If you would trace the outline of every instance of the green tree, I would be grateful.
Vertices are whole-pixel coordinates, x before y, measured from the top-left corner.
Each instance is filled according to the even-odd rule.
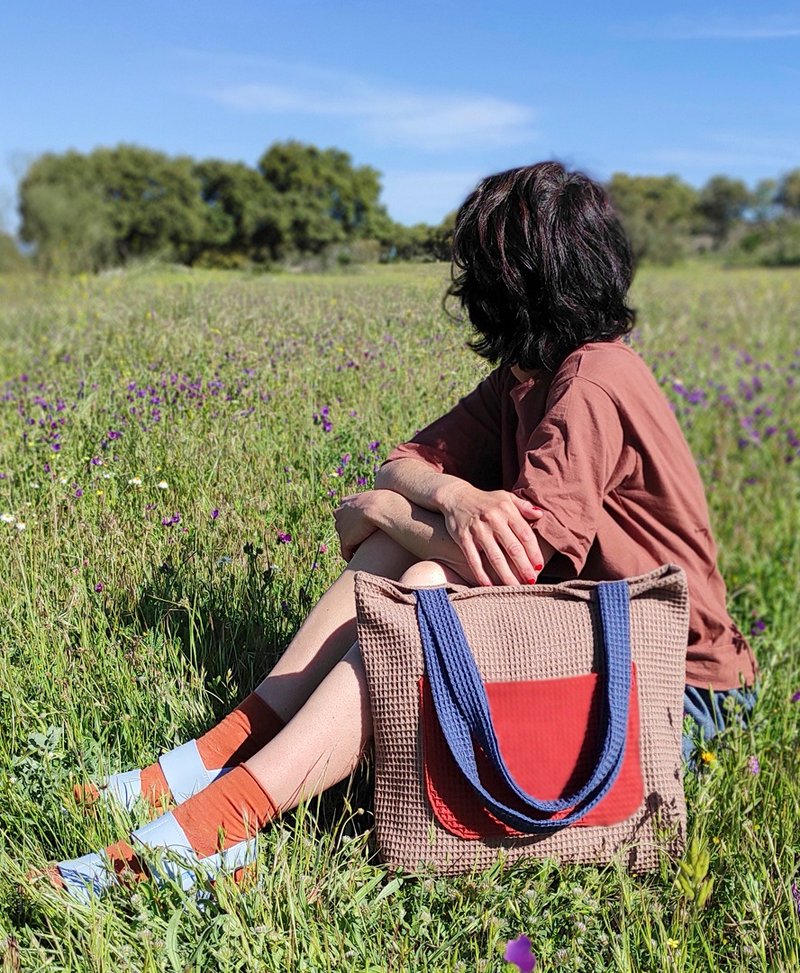
[[[697,207],[698,214],[714,241],[715,247],[720,247],[728,237],[732,227],[742,216],[745,210],[753,200],[752,194],[741,180],[730,178],[724,175],[717,175],[710,178],[700,191]]]
[[[392,224],[389,235],[381,240],[383,247],[383,259],[389,261],[450,261],[452,237],[456,214],[455,210],[446,216],[440,224],[434,225],[419,223],[409,226],[397,223]]]
[[[194,171],[200,185],[201,197],[205,205],[205,224],[202,248],[208,262],[224,263],[226,257],[238,257],[266,262],[278,258],[284,245],[287,229],[285,215],[279,194],[258,172],[242,163],[217,160],[205,160],[195,164]]]
[[[90,157],[112,222],[116,254],[122,263],[133,257],[151,256],[188,261],[199,251],[206,223],[206,214],[201,198],[199,181],[193,171],[194,162],[188,157],[171,158],[163,153],[130,145],[121,145],[112,149],[97,149]]]
[[[279,194],[282,216],[287,227],[286,242],[289,247],[304,253],[320,253],[332,245],[356,238],[377,238],[389,228],[389,218],[379,200],[381,188],[378,171],[368,166],[355,167],[349,154],[335,148],[321,149],[295,141],[273,144],[260,159],[258,166],[263,178]]]
[[[189,158],[170,158],[162,153],[125,144],[112,149],[101,148],[88,155],[75,152],[43,155],[32,164],[20,185],[21,239],[35,245],[37,262],[46,269],[74,271],[98,269],[136,257],[157,256],[169,259],[191,260],[202,241],[207,216],[200,194],[200,183],[192,172],[193,164]]]
[[[630,238],[636,259],[657,263],[671,263],[688,253],[693,220],[696,212],[697,192],[676,175],[658,176],[631,176],[625,173],[615,173],[607,185],[610,194]]]
[[[796,216],[800,216],[800,168],[796,168],[783,175],[780,180],[776,200],[789,214]]]
[[[762,179],[756,185],[752,195],[752,213],[756,221],[762,223],[774,218],[777,202],[778,184],[775,179]]]
[[[22,180],[19,189],[21,222],[20,235],[22,241],[35,245],[35,261],[45,271],[64,271],[97,270],[113,261],[115,254],[114,232],[110,212],[95,174],[95,167],[90,157],[73,151],[58,155],[50,153],[42,155],[32,163]]]

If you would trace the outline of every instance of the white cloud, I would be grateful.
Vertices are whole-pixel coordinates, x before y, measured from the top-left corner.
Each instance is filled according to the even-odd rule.
[[[235,111],[259,114],[285,114],[347,119],[374,141],[434,151],[471,146],[489,148],[527,143],[537,138],[533,126],[535,112],[528,105],[485,95],[442,92],[416,92],[351,75],[300,65],[288,65],[275,60],[246,66],[249,72],[263,75],[258,80],[239,83],[224,83],[200,89],[199,93]],[[246,65],[236,65],[239,72]]]

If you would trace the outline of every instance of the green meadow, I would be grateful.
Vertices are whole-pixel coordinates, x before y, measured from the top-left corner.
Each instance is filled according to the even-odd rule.
[[[502,971],[505,942],[525,933],[543,971],[800,971],[800,863],[800,688],[800,272],[692,267],[640,271],[632,299],[640,314],[633,342],[654,370],[681,421],[704,478],[732,614],[753,644],[762,669],[759,706],[749,727],[725,732],[686,777],[691,847],[681,864],[664,858],[657,873],[633,878],[619,868],[561,867],[546,860],[451,880],[388,873],[373,848],[369,769],[264,832],[256,874],[242,890],[226,877],[189,895],[172,886],[119,888],[86,907],[28,876],[51,860],[74,857],[123,837],[132,822],[105,809],[91,814],[72,801],[72,786],[87,778],[140,765],[204,730],[254,687],[342,565],[330,514],[339,497],[367,487],[387,450],[448,408],[487,371],[465,346],[466,330],[448,318],[440,305],[449,270],[442,264],[299,276],[147,269],[63,280],[0,279],[0,971],[29,971]]]

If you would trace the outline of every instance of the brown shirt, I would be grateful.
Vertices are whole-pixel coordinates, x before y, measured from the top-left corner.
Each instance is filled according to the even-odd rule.
[[[727,613],[725,586],[717,567],[717,555],[701,479],[681,429],[653,375],[639,355],[620,341],[587,343],[569,356],[557,371],[520,383],[507,366],[496,369],[449,412],[390,453],[387,463],[400,458],[420,459],[438,471],[455,475],[483,489],[507,489],[535,503],[546,513],[534,528],[556,551],[544,571],[552,579],[582,578],[604,580],[636,576],[667,562],[682,565],[687,575],[690,597],[690,622],[685,681],[694,686],[723,690],[754,682],[756,667],[753,652]]]

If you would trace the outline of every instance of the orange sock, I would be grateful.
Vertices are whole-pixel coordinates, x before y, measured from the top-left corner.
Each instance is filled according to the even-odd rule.
[[[175,819],[200,858],[208,857],[252,837],[277,815],[278,809],[272,799],[244,765],[240,765],[222,777],[217,779],[201,792],[190,798],[172,812]]]
[[[234,710],[218,724],[197,740],[198,751],[205,767],[210,770],[239,765],[272,740],[285,725],[283,719],[254,691]],[[161,809],[163,803],[171,798],[169,788],[159,763],[155,762],[141,770],[142,796],[156,808]],[[86,800],[98,796],[90,794],[85,784],[75,789],[76,798]]]
[[[147,871],[130,844],[122,841],[109,846],[105,850],[112,864],[118,880],[123,881],[127,880],[140,881],[147,877]]]
[[[218,724],[197,740],[197,746],[204,764],[209,770],[229,766],[237,766],[252,756],[275,737],[285,725],[284,720],[254,691],[234,710]]]
[[[277,806],[252,775],[244,766],[240,766],[214,781],[201,792],[188,799],[171,813],[200,859],[207,858],[246,839],[251,838],[279,813]],[[140,880],[148,876],[145,866],[132,846],[124,841],[108,846],[105,851],[118,878]]]

